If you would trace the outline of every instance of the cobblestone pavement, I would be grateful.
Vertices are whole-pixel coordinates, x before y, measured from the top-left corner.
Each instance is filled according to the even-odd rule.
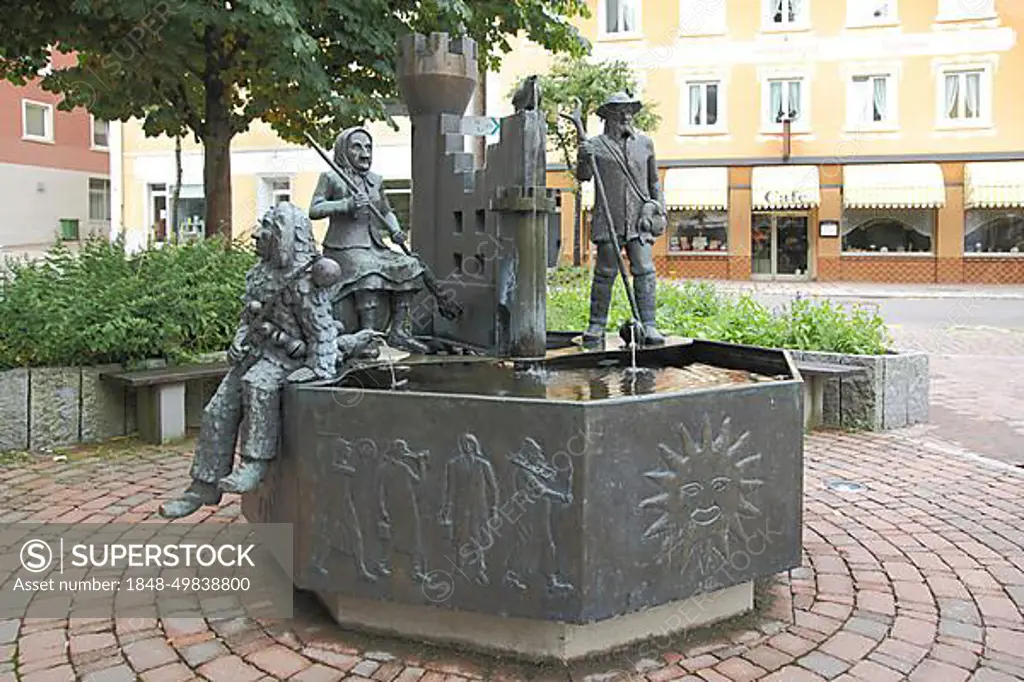
[[[1024,466],[1024,357],[1024,330],[936,325],[929,328],[916,326],[896,327],[892,329],[896,348],[928,351],[930,358],[930,405],[929,428],[931,433],[987,456]]]
[[[527,667],[339,631],[313,602],[299,595],[294,619],[283,621],[181,619],[53,620],[0,621],[0,682],[143,680],[149,682],[201,679],[230,682],[289,679],[298,681],[461,682],[472,679],[610,682],[615,679],[699,682],[766,680],[789,682],[836,680],[840,682],[949,681],[997,682],[1024,679],[1024,510],[1019,502],[1024,471],[959,451],[918,427],[885,434],[820,433],[807,438],[803,565],[766,584],[756,613],[728,626],[628,650],[603,660],[562,668]],[[185,483],[189,458],[185,449],[139,447],[124,454],[72,456],[69,462],[43,461],[0,465],[0,521],[163,522],[155,515],[158,504]],[[203,523],[240,522],[236,497],[196,516]],[[837,492],[827,485],[836,478],[863,484],[861,492]]]

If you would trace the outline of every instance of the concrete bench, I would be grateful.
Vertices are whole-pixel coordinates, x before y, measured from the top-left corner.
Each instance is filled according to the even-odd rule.
[[[865,367],[838,364],[797,361],[796,366],[804,380],[803,392],[804,404],[804,426],[807,431],[822,426],[824,414],[824,396],[825,384],[829,380],[861,373],[867,371]]]
[[[208,364],[187,365],[136,371],[120,371],[101,374],[103,380],[117,383],[137,391],[137,421],[140,437],[146,442],[160,444],[184,438],[186,431],[186,385],[189,381],[213,378],[221,378],[228,373],[230,365],[226,363],[206,363]]]

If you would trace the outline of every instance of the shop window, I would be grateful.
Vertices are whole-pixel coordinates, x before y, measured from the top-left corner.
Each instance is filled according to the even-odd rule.
[[[723,211],[690,211],[670,210],[668,216],[668,253],[727,252],[728,214]]]
[[[935,209],[904,210],[900,209],[852,209],[844,212],[843,225],[842,250],[847,253],[928,253],[932,251],[935,220]]]
[[[964,254],[1015,253],[1024,253],[1024,209],[1014,210],[1000,210],[979,209],[967,211],[964,244]]]

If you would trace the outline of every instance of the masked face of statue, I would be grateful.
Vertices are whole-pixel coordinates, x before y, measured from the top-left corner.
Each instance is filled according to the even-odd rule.
[[[349,164],[357,171],[363,173],[369,171],[372,163],[372,142],[367,134],[360,132],[355,132],[349,139],[347,147],[345,151]]]

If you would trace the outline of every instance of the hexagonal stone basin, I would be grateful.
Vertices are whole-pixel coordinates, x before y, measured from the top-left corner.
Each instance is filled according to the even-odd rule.
[[[401,366],[356,370],[335,386],[300,386],[287,391],[282,454],[260,492],[245,496],[242,509],[249,520],[294,523],[297,587],[316,592],[342,625],[420,639],[455,643],[532,658],[569,660],[742,613],[752,607],[752,580],[799,565],[802,513],[802,402],[799,376],[784,352],[697,341],[638,353],[639,374],[630,375],[628,352],[573,353],[547,358],[528,369],[492,359],[408,360]]]

